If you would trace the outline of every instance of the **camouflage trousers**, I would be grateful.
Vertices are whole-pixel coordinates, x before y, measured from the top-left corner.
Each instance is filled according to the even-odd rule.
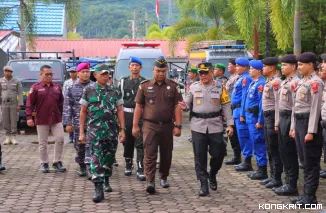
[[[75,128],[73,129],[74,137],[74,147],[76,151],[75,162],[79,164],[84,164],[85,162],[85,150],[86,144],[83,144],[79,143],[79,137],[80,135],[79,128]]]
[[[114,162],[118,142],[115,138],[115,140],[103,139],[105,140],[94,140],[90,141],[90,145],[91,161],[90,167],[92,175],[92,180],[94,183],[97,182],[104,183],[104,177],[111,177],[112,173],[112,166]]]

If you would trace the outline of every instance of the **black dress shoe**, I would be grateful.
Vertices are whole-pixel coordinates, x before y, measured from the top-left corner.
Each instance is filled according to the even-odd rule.
[[[290,186],[292,185],[286,184],[282,186],[274,189],[273,191],[278,195],[283,196],[298,196],[298,192],[297,188]]]
[[[60,161],[53,163],[53,168],[58,172],[66,172],[66,169],[63,165],[61,161]]]
[[[279,180],[273,179],[273,180],[266,184],[265,186],[266,188],[270,188],[271,189],[275,187],[279,187],[283,185],[281,180]]]
[[[240,158],[238,157],[233,156],[233,157],[224,161],[225,164],[228,165],[236,165],[241,163],[241,156]]]
[[[105,177],[104,190],[106,192],[112,192],[112,187],[110,185],[109,181],[109,177]]]
[[[94,201],[92,202],[98,203],[102,201],[103,199],[104,201],[104,197],[103,184],[101,183],[94,183],[95,187],[95,194],[92,200]]]
[[[250,176],[257,172],[257,170],[253,170],[255,171],[250,171],[247,173],[247,177],[250,178]]]
[[[292,198],[290,198],[290,202],[293,204],[294,204],[299,201],[303,199],[304,197],[304,195],[302,195]]]
[[[169,188],[169,184],[167,180],[168,179],[161,179],[160,182],[161,187],[164,188]]]
[[[216,191],[217,189],[217,185],[216,176],[210,176],[209,179],[209,185],[211,189],[211,190]]]
[[[0,162],[0,171],[2,171],[6,170],[6,169]]]
[[[86,165],[84,164],[80,164],[78,169],[77,170],[77,174],[81,177],[85,177],[86,175]]]
[[[49,167],[48,163],[43,163],[42,165],[41,163],[41,168],[40,169],[42,173],[49,173]]]
[[[261,185],[265,185],[271,181],[272,181],[272,178],[270,177],[267,178],[261,181],[260,182]]]
[[[154,194],[156,192],[155,185],[154,181],[149,181],[147,184],[147,186],[146,191],[150,194]]]
[[[201,184],[199,195],[200,196],[205,196],[209,195],[208,183],[207,180],[200,180]]]

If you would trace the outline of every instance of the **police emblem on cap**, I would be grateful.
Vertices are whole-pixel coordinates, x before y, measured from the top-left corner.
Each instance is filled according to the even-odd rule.
[[[206,65],[202,64],[201,63],[200,68],[205,68],[205,66]]]
[[[130,96],[130,93],[126,93],[126,96]]]

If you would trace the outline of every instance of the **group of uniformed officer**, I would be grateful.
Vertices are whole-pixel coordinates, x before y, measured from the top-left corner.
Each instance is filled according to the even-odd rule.
[[[103,188],[107,192],[113,191],[108,181],[112,171],[118,139],[118,135],[124,146],[124,155],[126,163],[125,175],[130,177],[133,167],[133,157],[134,147],[137,151],[137,179],[142,181],[147,180],[146,192],[156,193],[155,182],[156,161],[159,146],[160,148],[160,185],[164,188],[168,188],[169,184],[167,179],[172,160],[173,136],[181,136],[181,110],[191,110],[191,128],[196,174],[201,185],[199,195],[207,197],[210,188],[217,191],[216,175],[221,168],[226,151],[223,123],[226,124],[226,134],[231,142],[234,153],[233,157],[224,162],[228,165],[235,165],[235,171],[249,171],[248,177],[253,180],[262,180],[261,183],[279,195],[298,195],[297,185],[299,170],[298,156],[304,167],[304,194],[291,200],[295,204],[317,204],[316,192],[319,183],[320,161],[322,150],[322,128],[326,129],[326,105],[322,105],[322,99],[326,102],[326,92],[323,97],[324,84],[314,71],[317,58],[314,53],[307,52],[299,56],[289,55],[279,58],[282,65],[282,73],[285,77],[284,82],[277,76],[276,71],[279,59],[275,57],[250,61],[246,58],[231,59],[228,68],[231,76],[228,81],[221,76],[225,70],[224,65],[218,64],[214,73],[212,63],[201,63],[190,72],[197,74],[192,75],[191,84],[187,89],[184,102],[177,82],[166,79],[167,63],[164,57],[160,57],[155,61],[152,79],[146,80],[140,76],[142,61],[136,57],[131,57],[129,63],[130,76],[123,77],[118,88],[113,87],[109,82],[109,72],[105,65],[98,65],[95,70],[96,83],[90,82],[89,63],[82,63],[77,68],[79,79],[67,89],[64,102],[64,121],[68,132],[75,132],[76,161],[79,165],[78,175],[84,176],[90,171],[96,191],[93,201],[98,203],[104,199]],[[21,85],[11,76],[12,68],[4,67],[5,76],[1,81],[1,96],[3,112],[9,109],[18,110],[21,104]],[[258,168],[254,172],[251,161],[254,152]],[[15,128],[5,127],[7,135],[14,136]],[[323,64],[322,69],[326,69],[326,54],[322,54]],[[209,168],[207,172],[207,151],[211,155]],[[270,167],[270,178],[267,174],[267,155]],[[14,92],[15,99],[10,99],[7,93]],[[284,170],[285,176],[285,184],[283,184],[281,177]],[[0,170],[4,169],[0,154]],[[302,76],[301,80],[297,74],[297,69]],[[241,163],[241,151],[244,159]]]
[[[193,116],[191,123],[193,146],[195,157],[195,165],[197,177],[201,183],[200,196],[205,196],[209,194],[207,181],[212,190],[216,190],[216,174],[221,167],[224,156],[225,148],[222,138],[223,131],[222,127],[223,121],[221,117],[223,115],[227,125],[227,132],[234,151],[234,156],[224,162],[228,165],[235,164],[235,171],[250,171],[247,175],[251,180],[261,180],[261,184],[267,188],[271,188],[276,194],[289,196],[298,195],[297,185],[299,170],[299,163],[298,156],[304,168],[304,188],[303,195],[291,199],[292,203],[308,206],[317,203],[316,193],[319,183],[319,176],[325,172],[320,170],[320,161],[323,143],[322,136],[322,127],[326,128],[326,105],[322,103],[322,97],[326,101],[325,91],[323,97],[324,83],[315,73],[315,67],[318,57],[313,53],[307,52],[298,56],[292,55],[287,55],[281,58],[271,57],[261,60],[250,60],[243,58],[231,59],[228,67],[231,73],[230,80],[225,83],[218,78],[213,82],[212,63],[202,63],[198,65],[199,82],[192,83],[186,95],[185,102],[180,102],[180,107],[184,110],[193,110]],[[282,81],[276,74],[278,62],[281,62],[282,75],[286,78]],[[253,171],[251,159],[254,152],[258,168]],[[207,150],[211,156],[209,173],[206,171],[207,163]],[[323,63],[322,70],[326,70],[326,54],[322,54]],[[236,127],[237,139],[232,138],[233,134],[232,127]],[[270,178],[267,174],[267,155],[270,167]],[[239,164],[240,158],[239,143],[244,160]],[[285,172],[285,183],[283,184],[281,176]],[[233,113],[233,119],[231,115],[231,109]]]

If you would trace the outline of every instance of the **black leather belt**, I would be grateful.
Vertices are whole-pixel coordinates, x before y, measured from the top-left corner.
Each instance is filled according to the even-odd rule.
[[[275,110],[269,110],[267,111],[263,111],[264,118],[265,117],[273,116],[274,118],[275,114]]]
[[[241,104],[235,104],[231,105],[231,107],[232,111],[233,110],[237,108],[240,108],[241,106]]]
[[[4,98],[6,99],[2,99],[3,104],[4,103],[15,102],[15,100],[11,98]]]
[[[302,120],[307,119],[310,117],[310,113],[294,113],[294,118],[298,120]]]
[[[292,114],[292,110],[280,110],[279,113],[280,116],[283,117],[290,117]]]
[[[147,119],[144,119],[144,121],[146,121],[157,124],[162,125],[172,123],[172,120],[166,121],[155,121]]]
[[[205,119],[210,118],[214,118],[220,116],[221,114],[220,112],[204,113],[197,113],[193,112],[193,116],[197,118],[201,118]]]
[[[258,114],[259,107],[257,106],[254,107],[245,109],[246,112],[253,113],[257,113]]]

